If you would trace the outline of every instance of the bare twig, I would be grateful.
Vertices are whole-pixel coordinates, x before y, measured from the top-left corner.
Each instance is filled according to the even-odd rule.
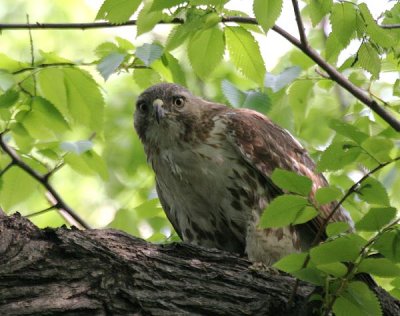
[[[49,182],[47,176],[39,173],[24,162],[17,154],[12,148],[7,145],[3,137],[4,136],[4,132],[0,134],[0,147],[12,160],[12,164],[19,167],[36,180],[48,191],[52,198],[56,201],[55,206],[59,209],[64,210],[81,226],[88,229],[91,227],[72,209],[67,204]]]
[[[33,67],[35,63],[34,48],[32,33],[30,28],[28,29],[29,35],[30,44],[31,62],[31,67]],[[34,76],[32,76],[33,82],[33,94],[36,95],[36,77]],[[29,15],[27,14],[26,16],[27,20],[27,24],[29,25]]]
[[[295,15],[296,21],[297,24],[300,37],[301,44],[305,47],[309,46],[308,45],[307,36],[306,38],[305,30],[301,16],[300,11],[297,0],[292,0],[292,3]]]
[[[400,24],[382,24],[378,26],[382,27],[380,28],[387,29],[396,29],[400,28]]]
[[[26,215],[24,216],[28,218],[40,215],[52,210],[58,207],[55,205],[51,205],[53,206],[49,206],[49,207],[39,211]]]

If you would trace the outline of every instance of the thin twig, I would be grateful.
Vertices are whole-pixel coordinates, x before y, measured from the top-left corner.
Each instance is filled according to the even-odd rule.
[[[304,47],[307,47],[308,45],[307,36],[306,38],[305,30],[300,11],[297,0],[292,0],[292,3],[295,15],[296,21],[297,24],[301,42]]]
[[[30,28],[28,29],[29,35],[30,46],[31,62],[31,67],[33,67],[35,63],[34,48],[32,33]],[[35,95],[35,97],[37,93],[36,88],[36,78],[33,74],[32,78],[33,82],[33,95]],[[27,21],[27,25],[29,25],[29,16],[27,13],[26,17]]]
[[[23,170],[32,177],[40,183],[49,193],[53,197],[56,202],[57,208],[65,210],[72,218],[84,228],[88,229],[91,227],[72,209],[71,209],[49,182],[47,178],[39,173],[24,162],[11,147],[8,146],[4,140],[4,132],[0,134],[0,146],[5,153],[12,159],[12,164],[17,166]]]
[[[40,215],[47,212],[52,210],[58,207],[56,206],[58,205],[51,205],[53,206],[49,206],[49,207],[39,211],[26,215],[24,216],[28,218]]]
[[[0,178],[14,165],[12,161],[11,161],[5,168],[0,171]]]

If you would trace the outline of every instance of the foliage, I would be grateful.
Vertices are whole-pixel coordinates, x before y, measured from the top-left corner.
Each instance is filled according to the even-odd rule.
[[[264,227],[276,227],[303,223],[316,216],[318,207],[336,200],[348,210],[356,222],[357,233],[351,232],[347,223],[335,223],[325,226],[328,239],[307,253],[293,254],[276,263],[276,267],[308,282],[324,286],[323,309],[332,310],[339,315],[381,315],[379,303],[368,287],[353,278],[357,272],[366,272],[387,280],[382,284],[400,298],[400,240],[397,210],[400,205],[399,191],[400,187],[398,134],[380,116],[363,105],[362,101],[344,92],[309,57],[294,48],[282,56],[273,69],[267,71],[263,58],[270,52],[265,49],[265,32],[270,32],[282,11],[282,1],[253,1],[252,11],[259,24],[229,22],[226,17],[247,18],[249,14],[231,7],[228,0],[104,0],[95,17],[118,25],[127,22],[133,15],[137,16],[136,39],[129,33],[112,38],[101,31],[90,33],[65,32],[65,37],[53,38],[54,34],[32,33],[31,47],[24,41],[16,40],[4,30],[1,36],[4,51],[0,51],[0,131],[5,144],[15,149],[18,156],[27,166],[44,177],[87,221],[96,226],[117,227],[155,242],[176,239],[155,195],[154,182],[139,141],[132,128],[132,115],[134,99],[140,91],[157,82],[166,81],[186,85],[195,93],[238,107],[251,107],[264,113],[302,140],[318,163],[318,169],[329,177],[330,186],[318,190],[314,200],[309,199],[310,179],[282,170],[276,170],[270,178],[287,193],[274,200],[264,212],[260,224]],[[400,28],[384,28],[380,25],[400,23],[400,3],[391,3],[376,21],[366,3],[326,0],[308,0],[303,2],[302,19],[308,30],[308,44],[313,47],[352,84],[363,90],[379,104],[383,103],[393,116],[400,108],[400,80],[392,76],[400,71]],[[0,206],[8,211],[48,210],[55,202],[46,195],[46,190],[3,151],[0,156]],[[56,226],[63,223],[57,212],[44,212],[32,219],[38,224]],[[61,4],[50,3],[42,18],[64,19],[58,9]],[[9,1],[4,21],[15,22],[13,12],[26,12],[16,3]],[[66,8],[73,14],[84,7],[81,2],[71,1]],[[329,21],[332,30],[325,33],[320,21]],[[378,251],[382,258],[368,258]],[[162,20],[172,24],[155,26]]]

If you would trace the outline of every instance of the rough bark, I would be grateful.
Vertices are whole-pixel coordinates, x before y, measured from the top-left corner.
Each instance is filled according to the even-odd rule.
[[[158,245],[149,243],[116,230],[109,229],[80,231],[76,229],[58,228],[39,229],[28,220],[17,214],[9,217],[0,212],[0,315],[297,315],[310,313],[304,306],[308,296],[315,289],[310,285],[301,282],[294,300],[293,308],[287,308],[294,282],[293,278],[275,273],[262,272],[251,268],[251,262],[232,254],[210,249],[206,249],[182,243]],[[382,290],[378,291],[385,315],[400,315],[400,303]]]

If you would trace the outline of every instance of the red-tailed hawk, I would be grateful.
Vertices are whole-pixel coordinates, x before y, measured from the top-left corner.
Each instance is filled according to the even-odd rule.
[[[143,144],[149,162],[155,172],[157,190],[163,209],[181,239],[190,243],[248,255],[250,260],[271,264],[288,254],[309,248],[324,218],[333,206],[328,205],[320,210],[321,214],[305,224],[275,229],[259,229],[258,222],[261,214],[270,201],[283,192],[271,181],[270,176],[275,168],[286,169],[308,177],[314,182],[310,198],[313,198],[316,189],[327,184],[324,177],[314,171],[315,165],[303,147],[285,130],[276,125],[269,119],[260,113],[247,109],[233,109],[221,104],[209,102],[193,95],[183,87],[173,84],[162,83],[148,88],[138,97],[134,120],[135,128]],[[331,220],[351,221],[343,209],[339,209]]]

